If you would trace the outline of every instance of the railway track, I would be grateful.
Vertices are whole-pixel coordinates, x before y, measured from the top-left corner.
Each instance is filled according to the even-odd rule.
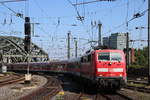
[[[119,93],[111,93],[113,94],[107,93],[98,93],[93,95],[82,93],[81,92],[78,96],[74,96],[75,99],[70,99],[71,97],[67,99],[63,99],[66,100],[133,100],[133,99],[123,94]]]
[[[129,97],[119,93],[112,94],[108,94],[100,93],[98,94],[97,95],[97,96],[95,100],[134,100],[130,98]]]
[[[61,83],[56,79],[52,77],[48,76],[45,76],[48,80],[46,84],[42,87],[25,96],[19,99],[20,100],[49,100],[61,90],[61,88],[59,84]]]
[[[11,84],[16,83],[20,81],[26,80],[24,79],[26,78],[22,75],[15,75],[11,76],[6,78],[7,79],[0,80],[0,87]]]
[[[110,92],[112,93],[108,92],[104,91],[105,92],[101,91],[99,93],[95,91],[95,92],[90,89],[91,90],[84,91],[84,89],[82,89],[81,83],[79,87],[77,87],[79,86],[73,83],[75,82],[74,81],[61,78],[63,79],[63,83],[67,83],[67,82],[69,83],[65,85],[63,89],[67,89],[66,90],[67,91],[69,92],[65,92],[65,95],[61,97],[64,98],[59,100],[136,100],[131,98],[130,99],[131,95],[130,96],[126,95],[126,91],[121,91],[124,93],[118,92],[114,93]],[[81,89],[78,89],[76,90],[75,86],[76,87]],[[71,90],[70,88],[71,86],[72,88]],[[70,89],[68,89],[65,88],[69,88]],[[70,85],[73,84],[75,85]]]
[[[76,97],[78,98],[74,100],[96,100],[96,95],[91,95],[83,93],[80,93],[78,97]]]
[[[132,100],[134,99],[130,98],[129,97],[124,95],[125,94],[117,93],[110,94],[108,93],[98,93],[95,95],[90,95],[82,93],[83,94],[80,94],[78,98],[74,100]],[[69,100],[69,99],[68,98],[68,100]]]
[[[72,82],[68,81],[66,80],[68,79],[64,79],[67,81],[64,81],[60,82],[58,78],[56,78],[60,76],[55,77],[53,76],[46,76],[44,75],[47,79],[48,80],[46,84],[40,88],[39,88],[35,90],[31,93],[25,96],[20,98],[19,100],[51,100],[51,98],[52,98],[62,90],[62,86],[61,85],[62,83],[63,82],[63,85],[67,85],[72,87],[73,86],[69,84],[74,84],[74,82]],[[106,93],[101,91],[100,93],[95,93],[94,91],[94,94],[84,92],[83,93],[82,88],[79,93],[76,93],[68,95],[63,96],[63,99],[58,99],[61,100],[136,100],[131,98],[130,99],[131,95],[130,94],[130,97],[128,97],[124,92],[122,93],[123,92],[110,93]],[[0,81],[0,87],[6,85],[24,80],[24,76],[20,75],[15,75],[17,76],[8,77],[7,79],[3,80]],[[140,89],[136,87],[129,87],[131,88],[127,87],[130,89],[132,88],[132,90],[137,90]],[[143,91],[141,87],[140,90],[141,88],[142,93],[144,91],[148,92],[144,89]],[[65,78],[64,76],[63,78]],[[67,86],[63,86],[65,87]],[[149,91],[148,93],[150,93]]]
[[[124,88],[128,89],[141,92],[148,93],[150,93],[150,88],[141,87],[129,86],[129,85]]]
[[[144,80],[140,81],[134,80],[129,80],[128,83],[124,88],[132,90],[146,93],[150,93],[150,86],[149,86],[147,81],[146,80],[142,81]]]

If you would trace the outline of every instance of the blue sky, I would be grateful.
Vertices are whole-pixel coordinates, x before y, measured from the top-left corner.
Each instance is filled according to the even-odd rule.
[[[140,30],[136,30],[135,27],[143,26],[147,28],[147,13],[141,17],[134,20],[129,23],[128,30],[125,24],[121,25],[132,18],[134,14],[142,12],[147,9],[147,0],[117,0],[113,2],[99,2],[83,5],[77,6],[77,9],[80,15],[85,17],[82,24],[77,18],[77,13],[74,7],[66,0],[29,0],[25,2],[5,3],[6,7],[3,5],[0,6],[0,31],[1,35],[8,35],[15,36],[24,37],[24,20],[18,17],[16,17],[14,13],[7,8],[8,7],[14,11],[18,13],[23,13],[23,15],[31,17],[31,23],[40,23],[39,25],[35,25],[34,30],[34,35],[32,35],[32,41],[37,44],[44,49],[48,53],[51,58],[59,58],[67,56],[66,42],[67,32],[71,30],[71,37],[83,38],[85,39],[78,39],[80,44],[78,45],[79,49],[79,55],[83,53],[90,48],[90,44],[88,44],[88,40],[97,40],[98,34],[98,30],[97,25],[92,27],[90,23],[97,24],[99,20],[102,24],[102,36],[108,36],[112,33],[119,32],[130,32],[130,39],[147,39],[147,29]],[[148,44],[140,42],[131,43],[131,47],[141,48],[143,46]],[[72,38],[71,43],[72,58],[74,55],[74,41]],[[69,0],[73,3],[80,2],[92,1],[93,0]],[[40,37],[33,37],[37,35]],[[75,24],[77,26],[71,26]],[[5,0],[0,0],[1,1],[7,1]],[[7,22],[4,24],[5,20]],[[121,26],[118,28],[119,24]],[[11,22],[12,19],[12,24]]]

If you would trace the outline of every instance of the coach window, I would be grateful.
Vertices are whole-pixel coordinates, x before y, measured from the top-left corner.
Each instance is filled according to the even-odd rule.
[[[84,64],[86,61],[86,57],[84,55],[83,60]]]
[[[83,64],[84,59],[85,58],[81,57],[81,61]]]
[[[88,55],[88,62],[91,62],[91,55]]]
[[[81,62],[83,63],[88,62],[88,56],[85,56],[81,58]]]
[[[89,60],[87,55],[86,58],[86,62],[90,61]]]

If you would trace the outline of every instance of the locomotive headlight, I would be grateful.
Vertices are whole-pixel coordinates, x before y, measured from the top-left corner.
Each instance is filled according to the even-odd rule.
[[[103,76],[101,73],[99,76]]]
[[[122,74],[120,74],[120,77],[122,77]]]
[[[111,65],[112,63],[113,62],[108,63]]]

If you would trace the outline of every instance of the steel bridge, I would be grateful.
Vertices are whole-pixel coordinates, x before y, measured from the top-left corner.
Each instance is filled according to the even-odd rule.
[[[27,60],[27,56],[29,57],[31,62],[37,62],[48,61],[49,57],[48,59],[48,54],[43,50],[35,44],[33,43],[31,43],[31,49],[29,54],[28,55],[24,49],[24,39],[18,37],[10,36],[0,36],[0,61],[3,61],[5,63],[11,63],[26,62]]]

